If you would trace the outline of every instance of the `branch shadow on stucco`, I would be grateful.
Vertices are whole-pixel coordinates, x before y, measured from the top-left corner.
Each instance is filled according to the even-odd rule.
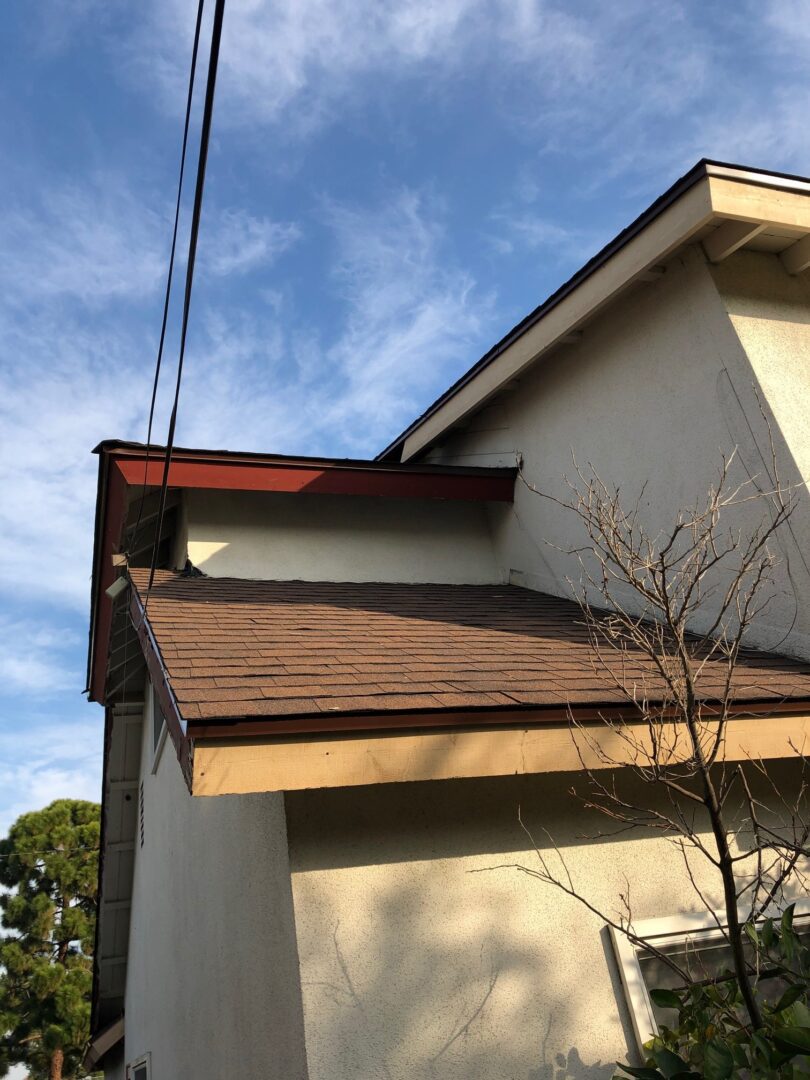
[[[635,841],[588,838],[581,811],[570,799],[571,775],[542,776],[377,786],[341,791],[296,792],[285,796],[311,1079],[350,1077],[356,1080],[603,1080],[613,1074],[616,1059],[635,1058],[632,1030],[610,941],[599,922],[545,888],[506,868],[475,874],[502,855],[520,853],[521,862],[532,858],[516,814],[544,823],[607,899],[624,884],[618,877],[619,852],[636,859],[646,878],[643,916],[673,914],[686,908],[673,894],[665,865],[651,856],[649,836]]]

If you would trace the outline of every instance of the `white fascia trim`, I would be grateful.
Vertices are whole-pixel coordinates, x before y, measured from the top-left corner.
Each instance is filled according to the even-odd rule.
[[[643,279],[698,235],[707,225],[733,220],[810,233],[810,182],[779,178],[778,188],[766,175],[714,167],[559,301],[497,356],[430,414],[403,441],[402,462],[411,460],[543,355],[558,346],[631,285]]]

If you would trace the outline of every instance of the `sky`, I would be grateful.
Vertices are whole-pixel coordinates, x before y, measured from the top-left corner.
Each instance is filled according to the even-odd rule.
[[[736,3],[552,0],[228,0],[176,444],[285,453],[373,456],[498,339],[701,157],[810,175],[810,3],[805,0],[742,0]],[[103,711],[83,698],[96,470],[92,448],[102,438],[144,439],[170,241],[195,0],[5,0],[0,95],[0,835],[18,814],[62,796],[99,798]],[[180,316],[175,306],[154,436],[165,439]]]

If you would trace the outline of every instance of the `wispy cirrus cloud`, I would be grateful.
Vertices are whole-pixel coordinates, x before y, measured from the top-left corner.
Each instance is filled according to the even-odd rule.
[[[494,296],[479,287],[470,272],[449,258],[442,221],[442,209],[425,194],[405,188],[387,198],[383,207],[370,213],[345,206],[331,206],[327,213],[339,247],[334,277],[348,307],[340,337],[327,348],[325,360],[342,372],[342,390],[326,413],[326,424],[339,424],[346,432],[365,428],[364,444],[370,436],[379,441],[410,418],[416,407],[442,388],[449,375],[463,369],[491,330]]]
[[[493,296],[479,288],[467,270],[455,264],[446,247],[442,206],[423,193],[404,188],[388,192],[376,207],[362,207],[326,200],[321,213],[333,252],[331,288],[336,314],[334,324],[315,333],[294,311],[276,306],[261,314],[209,309],[203,334],[196,339],[196,358],[189,372],[180,427],[183,441],[302,452],[373,454],[394,429],[406,422],[421,402],[441,389],[449,371],[463,369],[472,353],[486,340],[494,311]]]
[[[82,720],[74,714],[56,719],[38,715],[32,716],[23,728],[0,727],[0,836],[5,835],[9,826],[20,813],[49,804],[55,799],[68,797],[98,801],[100,794],[100,775],[103,721],[100,711],[92,718],[86,714]]]
[[[0,683],[6,692],[23,692],[34,697],[52,697],[68,689],[72,683],[72,673],[65,656],[66,652],[78,643],[77,634],[67,626],[57,627],[52,621],[14,618],[0,615],[0,639],[3,643],[0,659]]]
[[[281,255],[290,249],[301,237],[301,228],[295,222],[277,222],[265,217],[256,217],[241,209],[226,209],[214,214],[213,222],[207,222],[200,251],[200,269],[219,277],[245,273],[258,267],[270,265]]]
[[[95,308],[113,300],[138,300],[155,289],[164,271],[166,241],[165,224],[160,215],[143,203],[120,177],[98,174],[82,183],[40,187],[34,199],[28,198],[25,203],[5,204],[0,211],[0,246],[15,256],[0,263],[0,279],[7,301],[42,304],[59,297],[74,300]]]
[[[808,158],[801,123],[810,77],[799,57],[806,39],[806,1],[758,4],[750,0],[722,15],[693,0],[674,5],[662,0],[626,0],[608,7],[584,0],[569,5],[551,0],[407,0],[393,6],[371,0],[234,0],[227,12],[220,65],[219,125],[242,130],[272,124],[276,139],[312,137],[329,124],[345,122],[347,110],[375,108],[406,82],[421,96],[443,102],[473,89],[527,145],[543,153],[569,155],[598,167],[583,176],[583,185],[604,184],[618,175],[680,171],[697,156],[753,157],[757,163],[776,146],[779,159],[788,163]],[[147,66],[160,107],[176,115],[184,96],[192,19],[187,0],[151,1],[141,22],[125,40],[111,34],[112,48],[127,57],[123,68],[139,79]],[[768,65],[761,45],[765,34],[774,57],[782,49],[787,59],[771,81],[749,79],[751,64]]]

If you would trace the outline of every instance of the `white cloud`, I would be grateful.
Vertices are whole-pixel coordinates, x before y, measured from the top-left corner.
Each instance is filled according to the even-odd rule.
[[[598,244],[592,232],[563,226],[538,213],[529,212],[522,208],[510,208],[493,212],[490,218],[494,228],[486,234],[496,252],[507,255],[515,251],[528,251],[547,250],[562,265],[571,260],[582,262],[597,250]]]
[[[3,693],[23,692],[30,696],[43,697],[53,696],[69,688],[75,689],[74,674],[64,654],[66,650],[77,643],[76,634],[69,629],[58,628],[55,623],[25,619],[16,619],[0,615],[0,639],[3,643],[0,659],[0,687]]]
[[[420,193],[404,189],[388,198],[382,209],[369,213],[334,204],[327,212],[340,249],[336,277],[349,308],[342,334],[326,351],[326,364],[341,373],[342,393],[334,394],[323,419],[346,433],[355,432],[355,444],[385,437],[413,416],[415,410],[469,364],[485,337],[492,314],[492,296],[481,293],[470,274],[449,259],[440,222],[441,209]]]
[[[138,299],[152,292],[163,277],[167,252],[165,222],[114,175],[95,175],[85,183],[41,188],[37,198],[23,206],[5,205],[0,213],[0,246],[15,257],[0,262],[0,282],[7,300],[18,303],[67,298],[95,308],[111,300]]]
[[[398,88],[442,103],[465,86],[487,108],[498,107],[502,123],[529,147],[591,164],[581,174],[583,189],[632,173],[645,181],[684,170],[699,156],[742,155],[765,166],[809,161],[802,123],[807,92],[807,0],[747,2],[719,18],[712,8],[693,2],[673,4],[663,0],[626,0],[612,5],[554,0],[412,0],[386,5],[373,0],[231,0],[226,14],[217,105],[217,126],[255,134],[258,125],[273,124],[274,145],[312,135],[329,123],[344,124],[352,109],[366,114],[383,101],[399,115]],[[163,108],[176,116],[184,101],[193,13],[186,0],[151,0],[133,38],[111,34],[115,49],[126,49],[125,69],[142,84],[145,70]],[[748,54],[763,71],[752,81]]]
[[[24,727],[0,729],[0,836],[6,835],[8,828],[21,813],[46,806],[55,799],[66,797],[98,801],[100,796],[103,715],[100,709],[94,709],[95,717],[79,720],[74,717],[60,723],[33,722]]]
[[[219,119],[232,124],[251,123],[254,119],[275,120],[293,105],[296,130],[308,127],[346,95],[354,78],[382,70],[393,76],[400,67],[407,69],[450,53],[465,24],[486,4],[478,0],[445,0],[441,5],[429,0],[406,0],[394,5],[382,5],[373,0],[231,0],[224,23],[218,94]],[[166,106],[174,113],[186,85],[193,14],[185,0],[160,0],[141,23],[141,32],[128,47],[130,66],[139,75],[147,65]]]
[[[245,273],[262,265],[269,265],[296,243],[301,234],[299,227],[293,222],[275,222],[265,217],[257,218],[240,209],[227,209],[213,215],[214,220],[204,227],[200,247],[200,269],[217,276]]]
[[[178,438],[183,445],[225,445],[275,451],[371,454],[474,357],[488,339],[493,312],[493,297],[481,293],[466,270],[455,265],[447,250],[442,226],[443,208],[419,192],[403,189],[387,194],[379,206],[366,209],[334,202],[325,203],[323,215],[336,249],[332,281],[338,306],[331,334],[328,326],[316,331],[292,311],[276,305],[261,313],[207,306],[184,384]]]
[[[39,596],[53,605],[70,605],[83,612],[88,611],[90,566],[97,461],[90,452],[95,442],[110,436],[126,437],[143,436],[149,389],[148,381],[153,347],[110,321],[81,326],[71,319],[43,311],[24,318],[8,315],[0,320],[0,353],[6,357],[25,357],[25,363],[0,367],[0,486],[4,492],[0,505],[0,583],[8,596]],[[146,364],[136,362],[144,355],[149,358]]]

